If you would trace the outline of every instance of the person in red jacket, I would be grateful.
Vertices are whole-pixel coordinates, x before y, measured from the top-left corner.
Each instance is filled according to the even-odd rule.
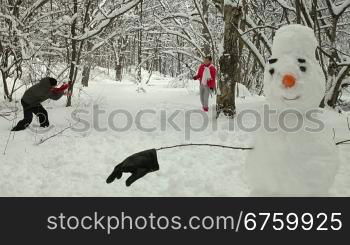
[[[204,62],[200,66],[197,73],[198,74],[193,77],[194,80],[199,80],[200,82],[200,98],[202,106],[204,111],[207,112],[209,111],[209,99],[210,93],[214,91],[216,87],[216,69],[212,63],[212,56],[208,56],[204,58]]]

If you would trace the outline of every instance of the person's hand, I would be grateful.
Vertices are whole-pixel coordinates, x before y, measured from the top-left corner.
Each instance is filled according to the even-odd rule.
[[[106,181],[108,184],[112,183],[116,179],[120,179],[124,173],[131,173],[131,175],[126,181],[126,186],[130,186],[137,180],[143,177],[147,174],[159,170],[159,166],[157,158],[157,154],[155,149],[150,149],[152,150],[148,150],[141,152],[137,153],[127,158],[121,163],[115,167],[113,171],[107,179]]]
[[[197,80],[198,78],[199,77],[195,76],[194,75],[193,80]]]

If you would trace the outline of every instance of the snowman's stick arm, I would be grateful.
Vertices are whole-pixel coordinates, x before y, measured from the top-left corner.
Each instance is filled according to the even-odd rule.
[[[156,149],[158,151],[170,149],[183,147],[196,146],[201,146],[216,147],[228,149],[237,150],[253,150],[253,148],[251,147],[237,147],[229,146],[214,144],[181,144],[179,145],[170,146],[166,147],[163,147]]]
[[[350,143],[350,140],[343,140],[345,141],[341,141],[335,144],[338,145],[336,146],[348,143]]]
[[[127,158],[122,162],[116,166],[106,181],[108,184],[112,183],[116,179],[120,179],[124,173],[131,173],[131,176],[127,179],[126,184],[128,186],[132,185],[135,181],[145,176],[146,174],[160,170],[158,162],[157,152],[164,150],[184,147],[195,146],[199,146],[216,147],[234,150],[252,150],[255,148],[249,147],[237,147],[229,146],[214,144],[180,144],[178,145],[163,147],[156,149],[152,149],[137,153],[132,155]],[[350,140],[345,140],[340,142],[336,143],[336,145],[347,144],[345,143],[350,142]]]
[[[221,145],[209,144],[181,144],[183,145],[178,145],[163,147],[156,149],[152,149],[140,152],[132,155],[127,158],[122,162],[116,166],[113,171],[109,176],[106,181],[109,184],[115,181],[115,179],[120,179],[124,173],[131,173],[131,175],[126,181],[126,186],[129,186],[139,179],[145,176],[146,174],[160,170],[158,162],[157,151],[176,148],[180,147],[195,146],[201,146],[218,147],[231,149],[238,150],[251,150],[254,148],[242,147],[234,147]]]

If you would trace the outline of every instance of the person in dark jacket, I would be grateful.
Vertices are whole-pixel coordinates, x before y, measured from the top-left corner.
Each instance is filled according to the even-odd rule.
[[[31,87],[27,90],[25,92],[21,100],[21,103],[23,107],[24,119],[18,122],[18,124],[11,131],[18,131],[25,130],[31,123],[33,118],[33,114],[37,116],[39,120],[40,126],[44,128],[49,126],[48,113],[41,104],[48,99],[59,100],[64,94],[65,89],[68,87],[65,85],[59,88],[55,88],[57,85],[57,80],[51,77],[47,77],[40,80],[40,82]]]

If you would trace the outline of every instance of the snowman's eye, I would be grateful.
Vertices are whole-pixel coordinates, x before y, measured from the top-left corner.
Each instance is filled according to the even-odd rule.
[[[275,69],[270,69],[269,72],[271,75],[274,75],[275,71]]]
[[[300,63],[306,63],[306,60],[301,58],[299,58],[298,61]]]
[[[306,72],[307,70],[307,68],[303,66],[301,66],[300,69],[302,72]]]
[[[268,63],[269,61],[269,64],[273,64],[277,62],[279,60],[277,59],[269,59]]]

